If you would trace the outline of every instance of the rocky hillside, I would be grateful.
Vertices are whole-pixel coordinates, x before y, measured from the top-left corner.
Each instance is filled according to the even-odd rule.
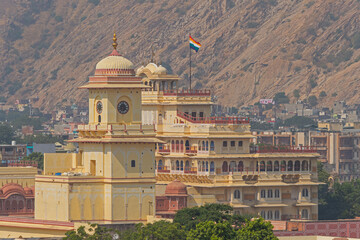
[[[0,96],[10,101],[27,98],[39,98],[36,104],[44,109],[50,109],[57,104],[64,104],[85,99],[86,91],[76,89],[87,81],[87,77],[93,73],[96,63],[111,52],[112,34],[115,30],[118,34],[119,52],[139,66],[150,59],[152,45],[156,54],[156,59],[169,69],[183,78],[183,85],[187,84],[188,72],[188,34],[191,33],[203,46],[197,54],[193,53],[193,87],[204,87],[213,89],[218,97],[217,101],[224,105],[237,107],[257,101],[261,98],[271,98],[278,92],[284,91],[294,102],[297,98],[306,99],[312,95],[317,96],[321,105],[330,105],[336,100],[345,100],[349,103],[359,103],[358,89],[360,84],[360,0],[341,1],[337,0],[222,0],[214,1],[170,0],[159,1],[151,0],[76,0],[72,1],[28,0],[19,1],[7,0],[0,0],[0,85],[1,89]]]

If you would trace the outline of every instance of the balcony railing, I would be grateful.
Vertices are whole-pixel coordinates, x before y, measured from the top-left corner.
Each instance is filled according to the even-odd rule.
[[[210,96],[211,94],[210,90],[163,90],[163,95],[166,96]]]
[[[29,166],[36,167],[38,166],[38,163],[36,161],[24,160],[18,161],[20,160],[2,160],[0,166],[3,167],[25,167]]]
[[[181,112],[177,111],[177,116],[182,118],[192,123],[206,123],[225,124],[249,124],[249,118],[239,117],[194,117],[188,114]]]
[[[250,147],[250,152],[253,153],[315,153],[317,152],[317,148],[312,146],[297,146],[299,147],[291,146],[278,146],[266,145],[264,146],[260,146]]]
[[[157,171],[159,173],[170,173],[170,168],[169,168],[166,166],[158,166]]]
[[[170,154],[170,149],[164,149],[166,148],[162,149],[158,149],[158,153],[163,154]]]

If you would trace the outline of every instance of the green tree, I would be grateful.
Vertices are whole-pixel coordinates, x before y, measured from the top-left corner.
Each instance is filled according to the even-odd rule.
[[[323,98],[327,96],[326,92],[325,91],[321,91],[319,95],[320,98]]]
[[[201,222],[197,224],[195,229],[191,229],[189,233],[188,231],[187,238],[187,240],[220,240],[235,239],[236,235],[236,233],[232,226],[231,226],[229,222],[217,223],[212,222],[214,221],[207,221],[205,222]]]
[[[39,170],[40,169],[44,169],[44,157],[42,153],[38,152],[34,152],[32,153],[28,156],[24,157],[24,160],[29,160],[37,162]]]
[[[233,208],[230,206],[222,204],[207,204],[203,206],[190,208],[186,208],[179,210],[176,214],[174,218],[174,223],[177,223],[184,227],[186,231],[193,229],[195,229],[197,224],[201,222],[210,221],[218,223],[225,221],[229,221],[229,223],[237,228],[241,227],[241,225],[245,222],[246,216],[236,215],[232,214]]]
[[[12,127],[7,124],[0,124],[0,143],[3,144],[10,144],[13,139],[14,135],[14,131]]]
[[[264,219],[262,218],[256,218],[258,219],[250,220],[252,221],[247,220],[246,225],[237,232],[237,239],[240,240],[274,240],[278,239],[273,233],[272,228],[273,230],[273,225],[268,221],[264,221]]]
[[[317,105],[318,104],[317,99],[317,97],[313,95],[311,95],[310,97],[309,95],[308,102],[312,107],[313,107]]]
[[[85,226],[81,226],[76,230],[69,231],[64,234],[67,236],[62,239],[66,240],[112,240],[114,234],[119,234],[117,231],[103,227],[100,226],[96,224],[90,224],[90,225],[86,232],[86,228]]]
[[[294,117],[287,119],[284,121],[284,125],[290,127],[304,128],[310,126],[315,126],[315,121],[310,118],[302,116],[294,116]]]
[[[146,240],[150,239],[163,240],[170,240],[174,239],[185,240],[186,238],[186,232],[182,226],[177,223],[173,223],[166,221],[159,221],[152,224],[145,224],[147,225],[139,224],[136,225],[134,230],[129,230],[122,233],[120,239],[133,240]]]
[[[299,89],[295,89],[294,91],[293,89],[293,96],[298,100],[300,97],[300,90]]]
[[[285,92],[280,92],[276,94],[273,100],[275,101],[275,104],[282,104],[289,103],[290,101],[288,97],[288,96],[285,95]]]

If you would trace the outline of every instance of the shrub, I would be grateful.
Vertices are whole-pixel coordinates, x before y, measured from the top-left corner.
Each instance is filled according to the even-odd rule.
[[[320,98],[323,98],[327,96],[326,92],[325,91],[321,91],[319,95]]]
[[[88,2],[96,6],[100,3],[100,0],[88,0]]]
[[[295,59],[298,60],[302,58],[302,55],[299,53],[295,53],[294,56]]]

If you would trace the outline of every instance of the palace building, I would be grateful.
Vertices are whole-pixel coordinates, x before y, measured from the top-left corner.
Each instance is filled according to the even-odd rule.
[[[250,131],[249,119],[236,117],[211,117],[211,94],[209,90],[183,90],[178,88],[179,77],[168,73],[164,67],[151,61],[148,65],[138,68],[137,74],[148,88],[144,88],[142,92],[142,112],[143,122],[149,124],[156,123],[156,137],[165,142],[156,144],[156,164],[157,196],[164,194],[166,185],[176,179],[184,183],[187,187],[187,207],[198,206],[207,203],[222,203],[232,205],[236,214],[248,214],[259,215],[269,220],[292,219],[296,218],[313,220],[318,218],[318,197],[317,162],[318,155],[315,150],[307,148],[275,147],[267,148],[259,147],[255,148],[251,144],[253,136]]]
[[[153,124],[147,125],[142,125],[142,89],[146,88],[141,78],[135,75],[133,63],[120,55],[117,51],[116,35],[114,34],[113,52],[107,57],[97,63],[94,76],[90,77],[88,83],[80,88],[89,90],[89,124],[79,127],[79,137],[73,141],[79,143],[79,153],[45,154],[44,165],[44,174],[36,176],[35,183],[35,220],[71,221],[72,222],[93,222],[107,224],[147,222],[147,216],[155,216],[155,143],[162,143],[155,138],[155,128]]]
[[[233,206],[236,214],[249,214],[260,215],[270,220],[301,218],[302,219],[317,219],[318,187],[316,163],[319,155],[311,149],[268,148],[252,148],[249,119],[237,117],[212,117],[211,112],[211,94],[209,90],[183,90],[178,87],[179,76],[168,74],[166,68],[153,62],[139,68],[136,72],[133,63],[119,54],[117,50],[116,36],[114,35],[113,51],[110,55],[97,63],[94,76],[89,77],[89,83],[79,88],[89,90],[89,124],[78,127],[79,137],[73,141],[79,144],[79,153],[67,153],[45,154],[43,175],[37,175],[35,179],[35,219],[66,222],[94,222],[102,224],[129,224],[146,221],[155,216],[157,206],[160,216],[173,216],[177,209],[202,205],[206,203],[223,203]]]

